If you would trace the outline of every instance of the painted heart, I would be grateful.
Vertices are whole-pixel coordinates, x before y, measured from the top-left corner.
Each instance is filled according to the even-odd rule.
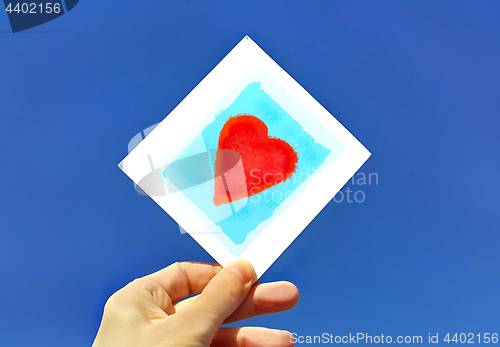
[[[277,138],[269,137],[267,125],[256,116],[243,114],[232,117],[226,122],[220,133],[218,147],[218,152],[215,163],[215,192],[213,201],[217,206],[246,197],[252,196],[284,181],[291,177],[297,168],[298,156],[294,149],[285,141]],[[239,176],[234,174],[226,174],[226,166],[224,155],[219,155],[224,149],[235,151],[240,155],[243,168],[240,172]],[[244,180],[241,176],[244,171]]]

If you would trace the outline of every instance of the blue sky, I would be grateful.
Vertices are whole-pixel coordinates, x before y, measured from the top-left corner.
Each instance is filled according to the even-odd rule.
[[[116,166],[127,154],[127,143],[138,132],[162,120],[244,35],[249,35],[373,153],[360,172],[378,174],[378,184],[348,184],[343,190],[364,191],[363,203],[331,202],[265,274],[262,281],[287,280],[294,282],[302,293],[298,306],[290,312],[252,319],[249,324],[287,329],[300,335],[366,333],[374,335],[414,335],[499,332],[500,248],[499,184],[500,170],[500,63],[499,1],[351,1],[155,2],[86,0],[56,20],[21,33],[12,34],[6,15],[0,15],[0,126],[2,198],[0,202],[0,346],[88,346],[93,341],[107,297],[132,280],[180,260],[212,260],[188,235],[181,235],[175,223],[150,199],[134,192],[133,184]]]

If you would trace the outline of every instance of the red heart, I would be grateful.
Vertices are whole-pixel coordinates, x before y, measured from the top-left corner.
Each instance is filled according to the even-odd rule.
[[[215,192],[213,201],[217,206],[246,197],[249,197],[284,181],[293,175],[297,167],[298,157],[294,149],[286,142],[280,139],[269,137],[267,127],[263,121],[252,115],[239,115],[229,118],[220,132],[218,150],[226,149],[236,151],[240,155],[245,176],[246,185],[238,184],[238,180],[242,183],[242,177],[238,178],[230,175],[224,175],[224,162],[223,156],[218,154],[215,163],[215,173],[217,178],[222,175],[222,179],[215,179]],[[232,188],[228,191],[228,186]]]

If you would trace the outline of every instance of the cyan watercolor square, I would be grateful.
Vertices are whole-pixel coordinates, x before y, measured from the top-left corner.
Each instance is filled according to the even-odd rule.
[[[266,221],[270,222],[280,213],[279,208],[297,188],[307,183],[308,179],[324,162],[331,153],[337,158],[346,146],[337,141],[335,148],[326,148],[305,131],[301,125],[291,116],[264,90],[259,82],[252,82],[244,89],[230,106],[216,114],[215,119],[201,131],[200,135],[178,156],[176,160],[186,157],[201,150],[217,149],[221,130],[230,117],[245,114],[253,115],[261,120],[268,126],[268,136],[281,139],[291,145],[298,155],[298,163],[296,172],[287,180],[246,199],[230,202],[230,206],[216,206],[213,201],[214,191],[213,181],[207,184],[197,185],[180,192],[197,206],[208,219],[214,223],[211,229],[225,241],[225,245],[233,254],[242,252],[243,247],[234,247],[243,244],[249,235],[253,231],[262,223]],[[192,175],[203,175],[207,173],[202,170],[192,169]],[[220,234],[219,230],[229,238],[230,242]],[[167,172],[170,177],[176,173]]]

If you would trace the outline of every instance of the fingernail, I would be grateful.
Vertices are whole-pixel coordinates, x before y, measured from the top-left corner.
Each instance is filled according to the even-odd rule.
[[[241,276],[245,283],[247,283],[254,280],[255,276],[255,272],[253,267],[251,263],[245,260],[238,259],[240,260],[236,260],[231,263],[226,267],[226,271],[231,271],[237,273]]]

